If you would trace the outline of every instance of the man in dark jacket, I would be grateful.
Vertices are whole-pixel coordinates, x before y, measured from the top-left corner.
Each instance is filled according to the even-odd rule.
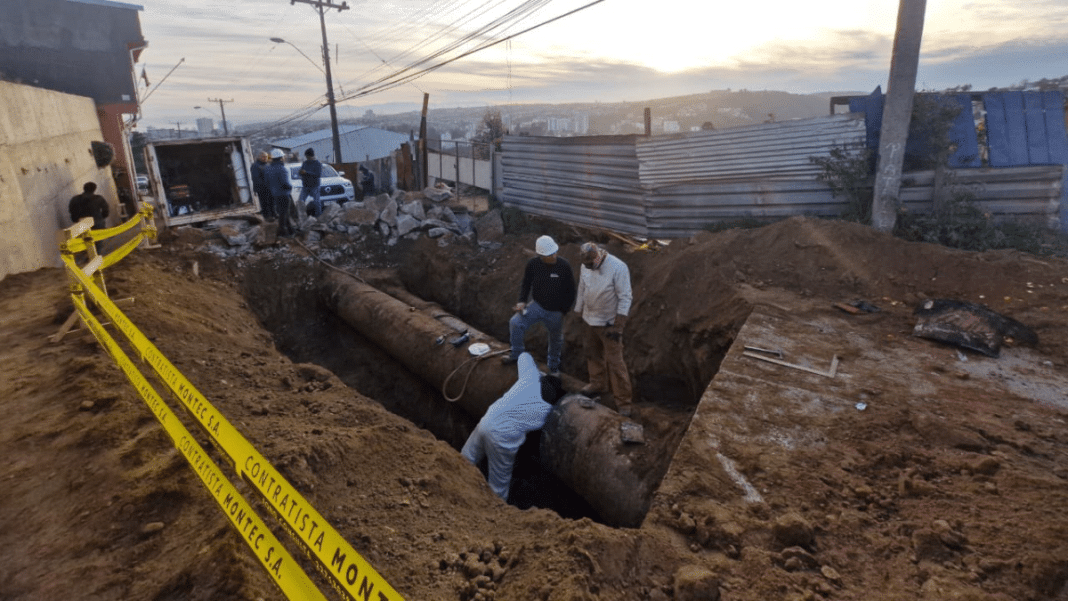
[[[109,214],[109,208],[106,199],[95,193],[98,184],[92,182],[88,182],[83,185],[83,193],[72,197],[69,203],[69,211],[72,222],[76,223],[86,217],[91,217],[94,221],[93,229],[104,229],[106,225],[106,219]]]
[[[536,242],[535,249],[538,257],[530,259],[526,266],[518,302],[513,308],[515,313],[509,322],[511,353],[502,359],[503,364],[514,364],[525,350],[525,335],[528,328],[540,322],[544,324],[549,334],[547,361],[548,370],[554,375],[559,372],[563,345],[563,319],[576,300],[576,286],[572,270],[566,260],[557,256],[558,246],[550,236],[540,236]]]
[[[359,166],[360,178],[360,183],[363,196],[366,198],[374,194],[375,186],[375,176],[365,166],[361,165]]]
[[[307,206],[308,215],[318,217],[322,211],[320,196],[320,189],[322,169],[322,164],[316,159],[313,148],[308,148],[305,152],[306,159],[302,164],[299,172],[302,182],[302,187],[298,201],[302,203],[311,196],[311,201]]]
[[[278,236],[289,237],[295,233],[290,214],[291,202],[290,192],[292,188],[288,169],[283,162],[284,154],[281,150],[277,148],[271,151],[271,163],[265,167],[265,178],[269,193],[273,203],[279,223]]]
[[[276,212],[274,206],[266,180],[265,173],[269,160],[269,156],[267,152],[261,151],[257,156],[255,161],[251,167],[251,174],[253,189],[259,199],[261,210],[261,214],[269,221],[273,221],[276,217]]]

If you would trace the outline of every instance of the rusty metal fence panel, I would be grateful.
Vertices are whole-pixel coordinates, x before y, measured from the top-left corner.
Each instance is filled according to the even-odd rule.
[[[637,236],[646,236],[648,232],[635,145],[636,135],[565,138],[506,136],[502,142],[502,204],[530,213],[554,218],[589,227],[606,229]]]

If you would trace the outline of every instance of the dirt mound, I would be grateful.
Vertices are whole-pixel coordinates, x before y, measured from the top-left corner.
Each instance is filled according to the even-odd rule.
[[[639,529],[613,529],[587,519],[572,520],[543,509],[521,510],[499,501],[455,449],[471,419],[432,413],[433,390],[385,356],[338,333],[340,325],[317,309],[314,291],[319,263],[295,246],[229,260],[170,247],[136,254],[108,271],[109,291],[130,317],[388,581],[408,599],[666,600],[671,599],[1061,599],[1068,595],[1068,440],[1065,410],[998,393],[962,364],[930,360],[922,369],[943,374],[951,393],[911,399],[883,392],[880,413],[835,422],[834,444],[802,457],[742,455],[736,467],[765,498],[759,505],[733,503],[717,484],[669,492]],[[0,438],[6,458],[0,495],[1,589],[3,599],[268,599],[281,598],[109,357],[81,333],[53,346],[46,341],[69,312],[65,274],[56,269],[6,277],[0,291],[1,395],[7,410]],[[636,300],[626,334],[627,360],[640,389],[639,415],[652,436],[680,436],[697,402],[753,310],[815,324],[840,314],[831,303],[864,299],[884,310],[845,322],[850,335],[893,346],[910,337],[912,307],[924,298],[949,298],[983,304],[1032,328],[1038,336],[1033,371],[1068,375],[1068,262],[1009,252],[969,253],[897,240],[853,224],[796,218],[762,228],[698,235],[651,251],[602,237],[631,268]],[[402,241],[388,250],[397,267],[341,266],[382,287],[401,285],[504,341],[523,266],[540,231],[506,237],[500,248]],[[564,371],[585,377],[577,320],[568,319]],[[563,256],[577,267],[577,244],[595,234],[552,223]],[[423,424],[389,413],[399,405],[424,406]],[[957,351],[924,341],[916,347],[949,359]],[[441,422],[454,434],[436,438],[420,426]],[[529,349],[544,352],[544,338],[530,338]],[[1013,360],[1011,345],[997,362]]]

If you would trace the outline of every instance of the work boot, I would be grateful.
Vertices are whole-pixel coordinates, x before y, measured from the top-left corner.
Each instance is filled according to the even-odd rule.
[[[595,397],[605,392],[598,387],[592,384],[587,384],[581,388],[579,392],[585,396],[590,397]]]

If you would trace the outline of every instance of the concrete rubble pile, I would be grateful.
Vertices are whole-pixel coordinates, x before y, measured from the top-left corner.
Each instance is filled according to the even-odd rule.
[[[429,187],[420,192],[395,191],[370,197],[361,202],[325,203],[321,214],[317,217],[309,216],[303,203],[297,203],[298,229],[297,239],[310,249],[327,252],[353,242],[375,237],[388,246],[395,245],[400,238],[415,239],[424,236],[437,240],[444,246],[458,239],[473,241],[477,238],[481,246],[494,245],[504,231],[498,211],[493,211],[475,221],[466,209],[455,211],[447,204],[454,197],[448,188]],[[194,226],[179,227],[171,231],[180,243],[223,256],[241,255],[274,245],[277,240],[277,224],[265,221],[258,213],[238,218],[219,219]]]

